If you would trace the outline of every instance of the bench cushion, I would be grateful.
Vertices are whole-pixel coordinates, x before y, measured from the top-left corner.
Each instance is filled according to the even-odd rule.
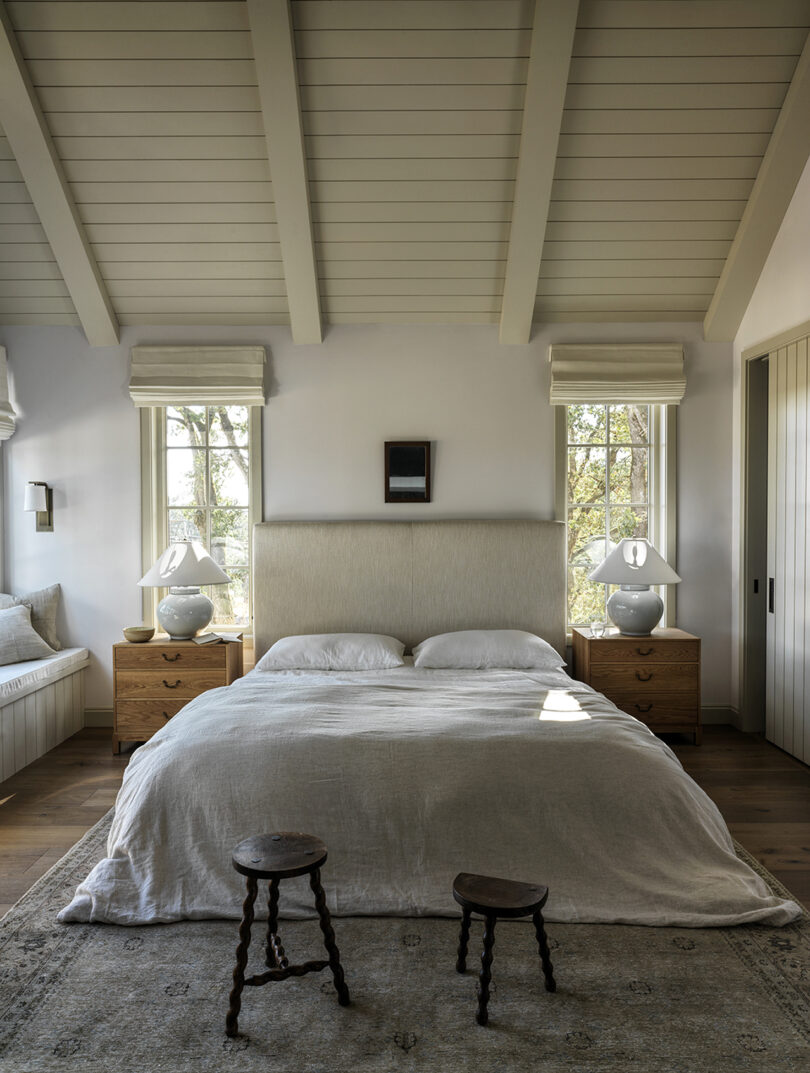
[[[0,667],[0,706],[7,704],[41,686],[61,678],[72,671],[86,665],[89,660],[89,651],[85,648],[67,648],[52,656],[40,659],[25,661]]]

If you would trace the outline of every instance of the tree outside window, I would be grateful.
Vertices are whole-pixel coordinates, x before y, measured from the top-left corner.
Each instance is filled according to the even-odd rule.
[[[566,476],[568,591],[568,625],[586,625],[593,621],[605,619],[608,590],[604,584],[588,581],[588,574],[623,537],[650,537],[651,507],[651,409],[649,405],[588,404],[567,406],[567,472]]]
[[[165,409],[166,479],[168,538],[170,542],[184,539],[199,540],[232,580],[230,585],[212,586],[204,589],[214,602],[214,624],[224,626],[248,626],[250,622],[250,566],[249,509],[250,470],[249,441],[249,410],[246,406],[170,406]]]

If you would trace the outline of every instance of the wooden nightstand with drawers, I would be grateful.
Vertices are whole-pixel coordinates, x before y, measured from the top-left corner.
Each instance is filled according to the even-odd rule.
[[[146,741],[186,704],[194,697],[210,689],[230,684],[243,673],[243,649],[242,640],[199,645],[192,641],[172,641],[166,636],[143,643],[120,642],[113,646],[114,696],[114,724],[112,742],[113,752],[120,752],[121,741]]]
[[[607,696],[617,707],[642,721],[655,732],[679,732],[693,734],[696,746],[701,740],[700,703],[700,639],[679,629],[662,627],[646,637],[631,637],[612,632],[601,638],[593,638],[588,629],[574,628],[573,633],[574,677]]]

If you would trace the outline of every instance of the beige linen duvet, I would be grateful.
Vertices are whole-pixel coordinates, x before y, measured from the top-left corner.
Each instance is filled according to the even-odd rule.
[[[322,879],[334,914],[457,915],[450,884],[459,870],[548,884],[547,920],[699,926],[752,922],[785,923],[801,914],[798,905],[774,896],[761,879],[736,857],[728,831],[716,807],[686,773],[670,749],[640,723],[561,671],[474,671],[420,670],[407,666],[378,672],[252,672],[231,686],[211,691],[192,701],[132,757],[120,792],[106,852],[58,919],[135,924],[240,915],[244,880],[231,869],[230,850],[248,835],[279,830],[305,831],[321,837],[330,848]],[[311,915],[311,892],[303,879],[281,885],[281,911],[286,916]]]

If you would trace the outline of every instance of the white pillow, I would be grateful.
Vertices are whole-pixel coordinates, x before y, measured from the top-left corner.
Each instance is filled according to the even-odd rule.
[[[31,625],[31,608],[21,604],[10,608],[0,610],[0,665],[7,665],[54,655],[54,651]]]
[[[403,666],[403,643],[392,637],[384,635],[353,633],[339,633],[289,636],[278,640],[257,663],[255,670],[277,670],[294,669],[350,671],[386,669]]]
[[[413,650],[415,667],[428,668],[479,669],[491,668],[538,669],[558,669],[565,666],[565,662],[555,649],[536,635],[521,630],[469,630],[447,633],[429,638],[422,642]]]
[[[59,583],[18,597],[10,594],[0,593],[0,610],[23,604],[31,609],[31,623],[33,627],[51,649],[59,651],[62,647],[56,633],[56,619],[61,590]]]

